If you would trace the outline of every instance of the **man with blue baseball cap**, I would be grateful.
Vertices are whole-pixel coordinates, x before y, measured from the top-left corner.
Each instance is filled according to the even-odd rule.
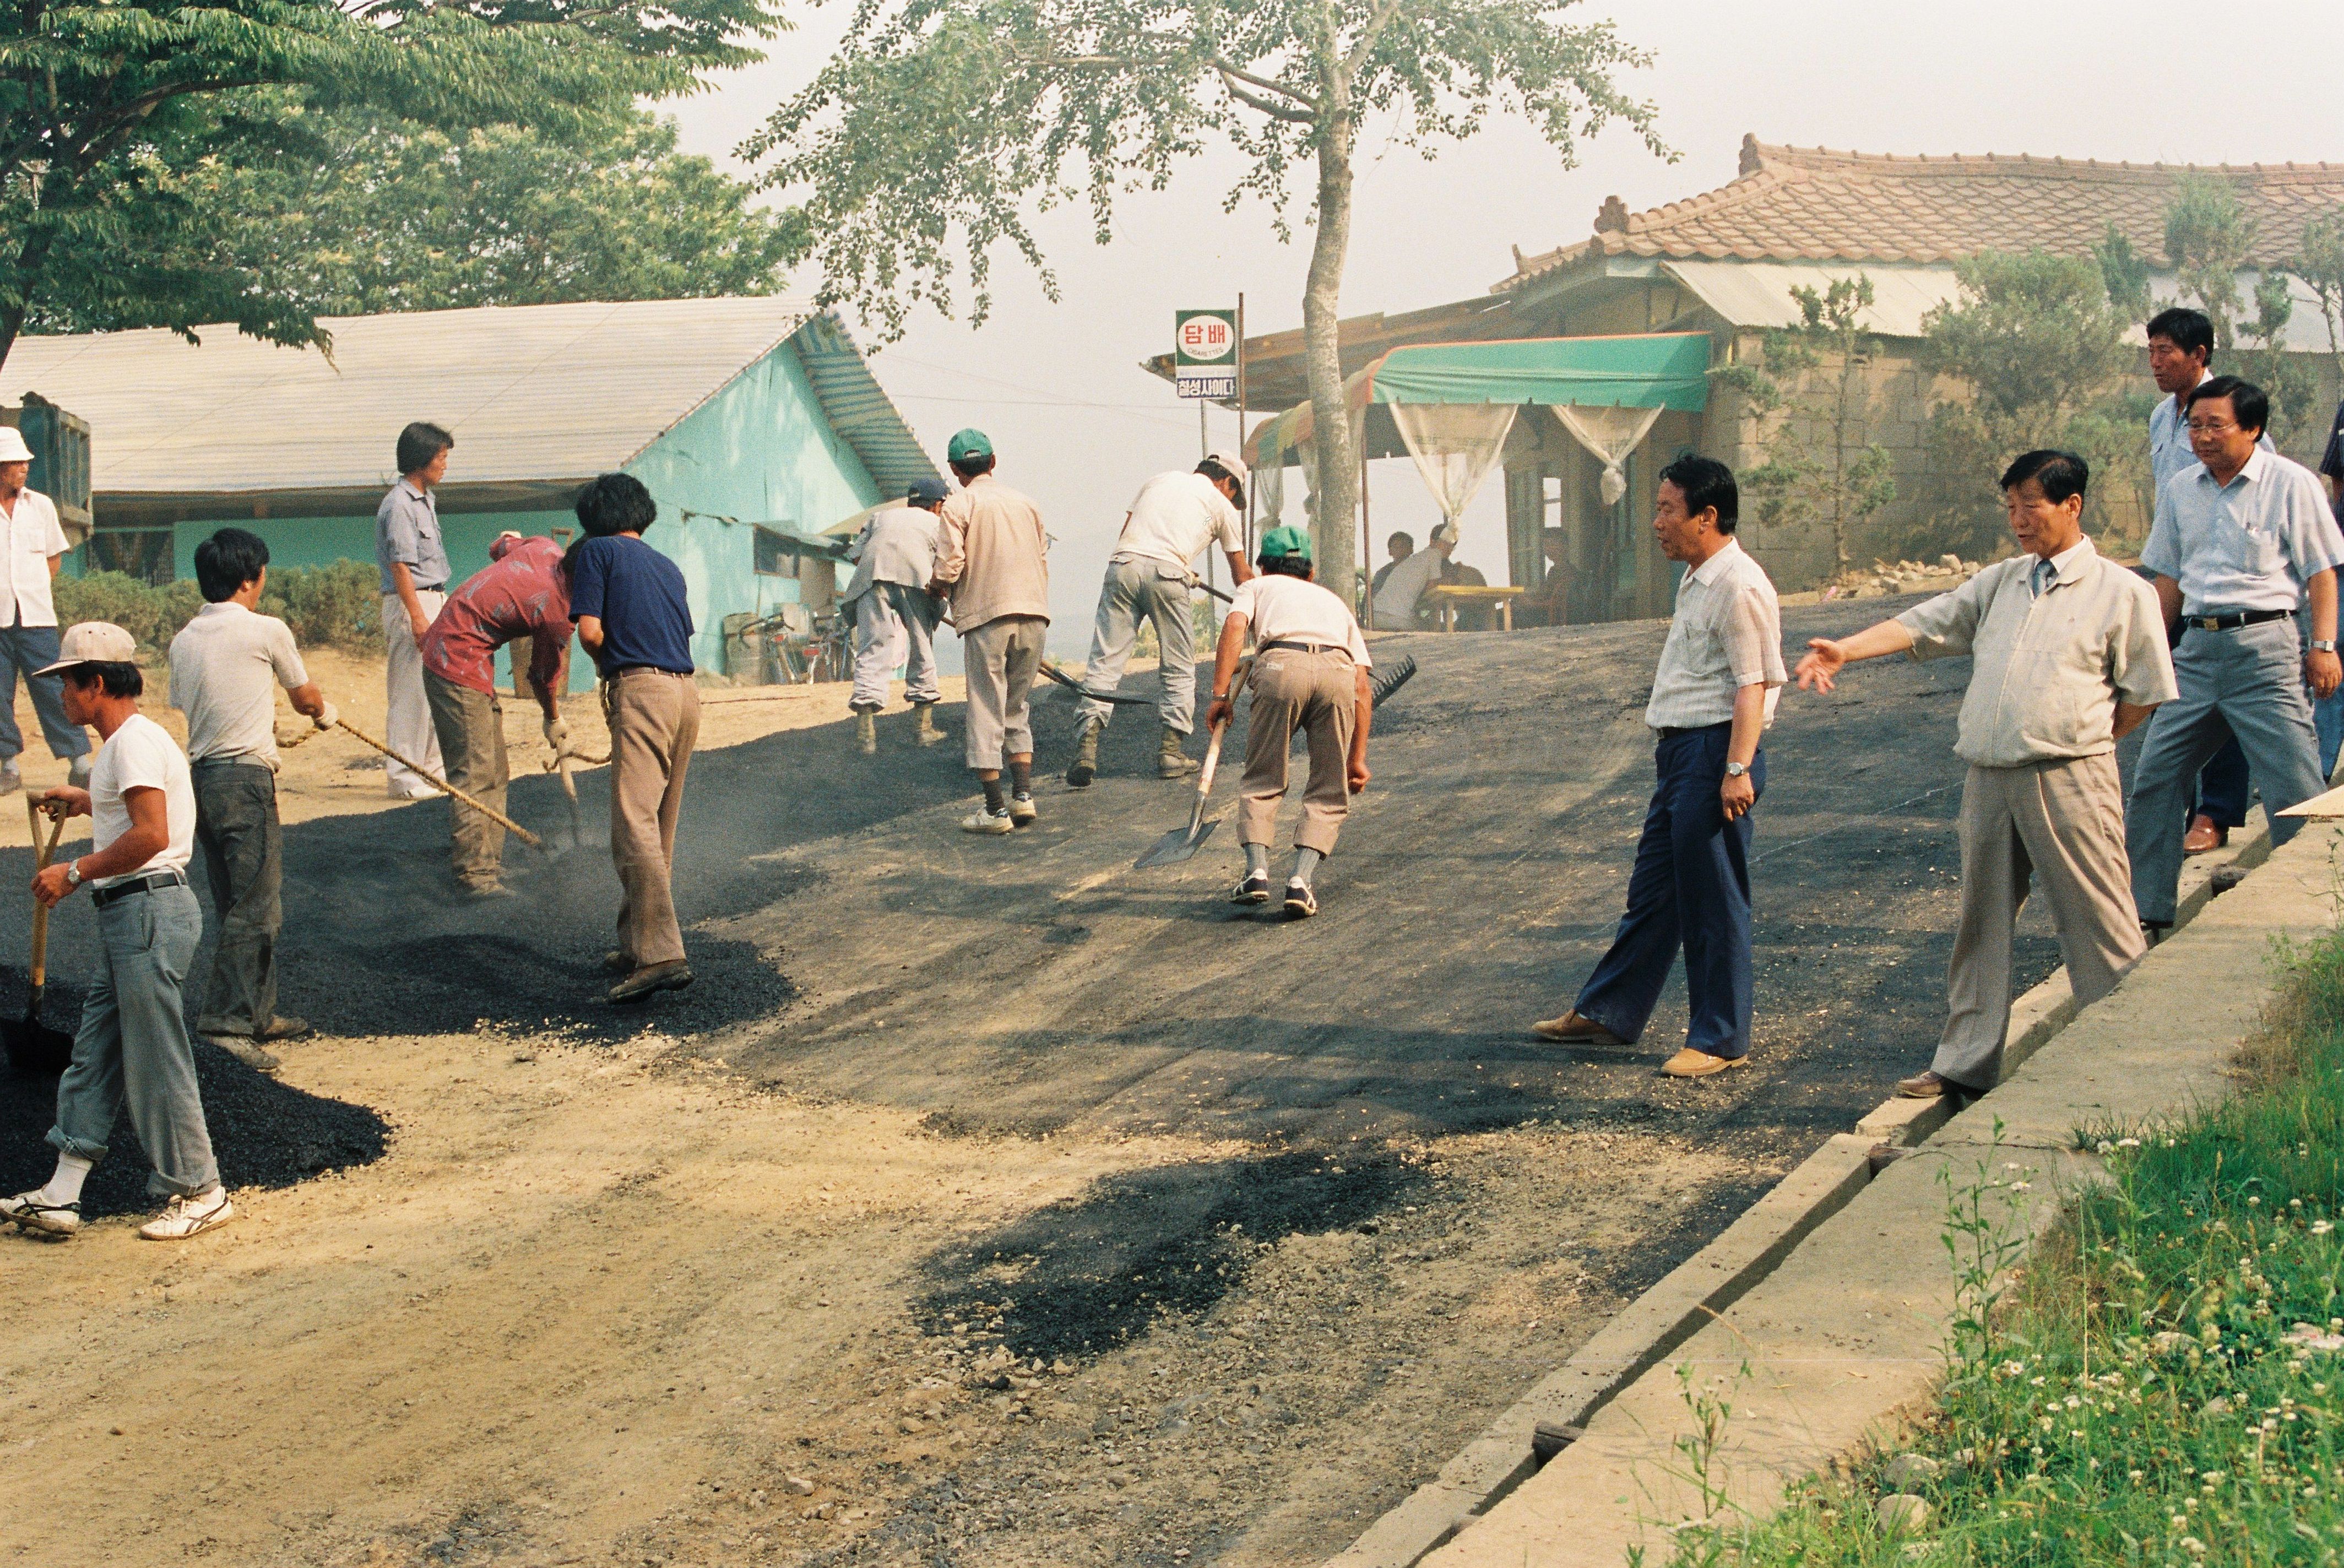
[[[935,573],[940,510],[950,491],[938,477],[914,481],[903,505],[874,510],[848,551],[857,568],[840,602],[854,626],[854,663],[851,707],[855,716],[858,750],[867,754],[876,751],[875,715],[885,704],[894,670],[904,667],[906,695],[915,713],[914,742],[924,748],[944,738],[933,723],[933,708],[940,695],[933,642],[942,608],[926,589]]]

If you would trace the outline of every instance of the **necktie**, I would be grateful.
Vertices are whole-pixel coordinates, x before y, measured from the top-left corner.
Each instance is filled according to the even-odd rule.
[[[2047,588],[2056,575],[2056,569],[2049,560],[2038,559],[2032,571],[2030,578],[2030,596],[2038,599]]]

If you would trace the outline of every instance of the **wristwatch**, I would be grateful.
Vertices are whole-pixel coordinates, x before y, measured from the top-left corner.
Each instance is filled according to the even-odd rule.
[[[2338,642],[2334,639],[2313,639],[2309,642],[2309,651],[2333,653],[2338,651]]]
[[[1740,763],[1729,761],[1724,764],[1725,776],[1737,778],[1746,776],[1750,771],[1749,765]]]
[[[68,863],[66,869],[66,881],[68,888],[76,887],[81,885],[84,879],[78,869],[78,860],[76,859]]]

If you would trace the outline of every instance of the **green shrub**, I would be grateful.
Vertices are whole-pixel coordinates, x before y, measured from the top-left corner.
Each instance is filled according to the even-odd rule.
[[[271,568],[260,611],[286,621],[300,647],[331,646],[362,653],[382,649],[378,572],[372,563],[344,560],[325,566]],[[85,621],[106,621],[128,630],[142,648],[160,657],[172,638],[203,605],[200,591],[191,580],[156,586],[125,573],[106,571],[77,578],[60,578],[56,584],[56,606],[61,626]]]

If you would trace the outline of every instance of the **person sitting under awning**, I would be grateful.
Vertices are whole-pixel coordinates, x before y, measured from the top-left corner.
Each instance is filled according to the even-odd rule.
[[[1435,531],[1430,544],[1393,566],[1371,601],[1372,628],[1382,631],[1416,631],[1418,607],[1427,589],[1440,579],[1457,542],[1453,531],[1445,525]]]

